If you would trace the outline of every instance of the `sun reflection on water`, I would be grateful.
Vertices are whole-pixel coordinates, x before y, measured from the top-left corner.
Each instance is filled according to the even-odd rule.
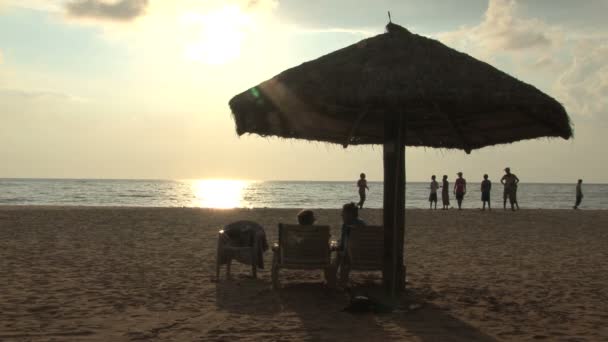
[[[219,208],[224,209],[242,207],[244,206],[243,195],[244,191],[251,182],[252,181],[238,180],[212,179],[208,179],[204,180],[196,180],[192,182],[192,189],[195,199],[195,205],[199,207],[208,208]]]

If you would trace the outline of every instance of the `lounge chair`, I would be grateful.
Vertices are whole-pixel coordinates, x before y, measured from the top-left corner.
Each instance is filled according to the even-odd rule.
[[[219,282],[221,264],[226,264],[226,269],[227,277],[230,277],[231,264],[234,259],[245,264],[251,265],[253,279],[257,277],[257,268],[264,268],[263,258],[263,254],[268,248],[264,230],[262,226],[252,221],[237,221],[226,226],[218,232],[217,254],[216,265],[216,276]]]
[[[222,264],[226,264],[226,277],[230,279],[231,265],[235,255],[250,255],[251,261],[252,277],[257,279],[257,246],[246,247],[230,246],[225,243],[226,238],[224,230],[219,230],[218,235],[217,255],[216,262],[216,278],[219,282],[220,274],[220,268]]]
[[[382,226],[353,226],[350,231],[347,244],[345,250],[339,251],[336,260],[336,267],[339,267],[339,284],[344,285],[348,282],[349,276],[351,271],[382,271],[383,267],[384,237],[384,230]]]
[[[330,288],[335,287],[336,270],[331,261],[330,239],[329,226],[307,226],[279,224],[279,242],[273,245],[272,282],[273,288],[277,289],[280,287],[279,276],[280,269],[311,270],[323,270],[325,279]]]

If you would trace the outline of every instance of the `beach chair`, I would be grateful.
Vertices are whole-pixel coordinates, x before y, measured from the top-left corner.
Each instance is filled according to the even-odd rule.
[[[341,286],[345,285],[348,281],[349,277],[351,271],[382,271],[383,267],[384,237],[384,230],[382,226],[353,226],[350,231],[347,244],[345,250],[338,251],[336,262],[339,269],[339,282]]]
[[[272,280],[272,285],[274,289],[280,288],[279,275],[280,269],[305,270],[323,270],[325,281],[330,288],[335,287],[336,277],[336,273],[335,266],[331,263],[330,236],[330,226],[303,226],[297,225],[279,224],[278,228],[279,232],[279,241],[273,245]]]
[[[253,278],[257,278],[258,254],[258,250],[257,239],[254,239],[253,245],[248,247],[232,246],[225,242],[229,239],[223,229],[218,232],[217,254],[216,259],[216,278],[218,282],[220,278],[220,268],[222,264],[226,264],[226,277],[230,279],[231,265],[233,259],[240,258],[250,258],[251,269]]]

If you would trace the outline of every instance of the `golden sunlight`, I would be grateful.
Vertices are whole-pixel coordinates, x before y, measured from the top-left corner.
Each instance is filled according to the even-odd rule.
[[[242,46],[246,31],[253,24],[253,20],[251,16],[241,10],[241,8],[235,5],[229,5],[204,15],[189,14],[185,18],[187,23],[199,26],[193,40],[187,44],[185,53],[187,58],[197,61],[201,61],[210,64],[222,64],[230,62],[236,59],[240,56]]]
[[[252,182],[240,180],[224,180],[210,179],[208,180],[195,180],[192,184],[192,191],[195,197],[195,205],[200,207],[209,208],[223,208],[223,209],[240,207],[243,206],[243,193],[245,188]]]

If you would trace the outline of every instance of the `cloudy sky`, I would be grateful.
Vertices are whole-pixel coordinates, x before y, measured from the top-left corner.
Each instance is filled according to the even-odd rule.
[[[510,165],[523,181],[572,182],[581,177],[588,182],[608,182],[608,160],[603,149],[608,141],[608,26],[604,17],[608,10],[608,0],[463,0],[443,1],[421,0],[370,1],[344,0],[253,0],[231,1],[205,0],[0,0],[0,177],[123,178],[160,178],[164,179],[213,178],[347,180],[365,171],[372,180],[382,180],[381,147],[362,147],[343,149],[339,146],[261,138],[255,136],[237,137],[227,102],[234,95],[290,67],[382,32],[387,21],[386,10],[391,10],[395,22],[487,62],[543,90],[565,105],[575,126],[575,140],[536,140],[478,150],[470,153],[417,148],[407,150],[408,180],[424,181],[432,174],[454,174],[461,169],[469,179],[477,179],[485,172],[498,179],[503,168]]]

